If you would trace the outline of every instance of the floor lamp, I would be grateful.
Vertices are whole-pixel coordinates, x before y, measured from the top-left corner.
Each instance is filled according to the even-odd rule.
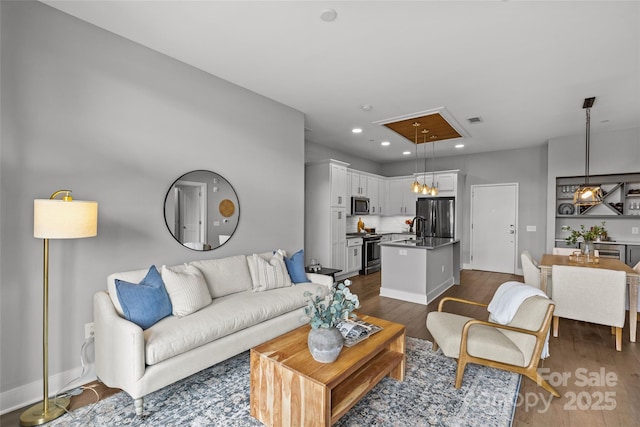
[[[64,414],[71,401],[67,398],[61,398],[49,399],[48,394],[48,274],[49,252],[49,239],[71,239],[97,236],[97,202],[91,201],[73,201],[70,190],[59,190],[52,194],[50,199],[34,199],[34,237],[44,239],[43,297],[43,401],[31,407],[20,416],[20,423],[24,426],[34,426],[46,423]],[[62,200],[55,200],[58,195],[63,195]]]

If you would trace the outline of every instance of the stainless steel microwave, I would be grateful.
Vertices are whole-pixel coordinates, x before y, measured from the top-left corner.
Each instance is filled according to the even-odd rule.
[[[370,212],[370,202],[369,198],[363,197],[351,197],[351,215],[368,215]]]

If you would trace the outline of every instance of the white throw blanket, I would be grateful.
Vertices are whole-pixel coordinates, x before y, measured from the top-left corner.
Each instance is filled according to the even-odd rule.
[[[520,282],[510,281],[502,284],[496,291],[491,301],[488,306],[488,310],[490,313],[489,321],[501,324],[509,324],[512,320],[522,303],[528,298],[534,296],[541,296],[547,298],[549,297],[539,289]],[[542,360],[550,356],[548,346],[549,336],[548,332],[541,355]]]

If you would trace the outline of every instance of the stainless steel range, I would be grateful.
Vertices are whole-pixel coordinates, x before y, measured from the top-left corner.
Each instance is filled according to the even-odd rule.
[[[381,267],[380,250],[379,244],[383,236],[375,234],[368,234],[363,236],[362,265],[362,270],[360,270],[360,274],[366,275],[375,272],[380,271]]]

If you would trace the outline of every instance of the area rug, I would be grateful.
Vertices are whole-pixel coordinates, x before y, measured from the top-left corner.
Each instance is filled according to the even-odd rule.
[[[386,377],[343,417],[335,425],[344,427],[395,426],[511,426],[521,379],[520,375],[476,365],[467,365],[461,389],[454,389],[456,361],[444,356],[440,350],[433,352],[431,342],[414,338],[407,338],[405,381],[399,382]],[[230,427],[263,426],[260,422],[250,416],[249,352],[245,352],[147,396],[144,400],[145,417],[135,417],[133,401],[124,391],[94,404],[80,408],[48,424],[48,426],[133,426],[137,427],[166,426],[226,426]]]

